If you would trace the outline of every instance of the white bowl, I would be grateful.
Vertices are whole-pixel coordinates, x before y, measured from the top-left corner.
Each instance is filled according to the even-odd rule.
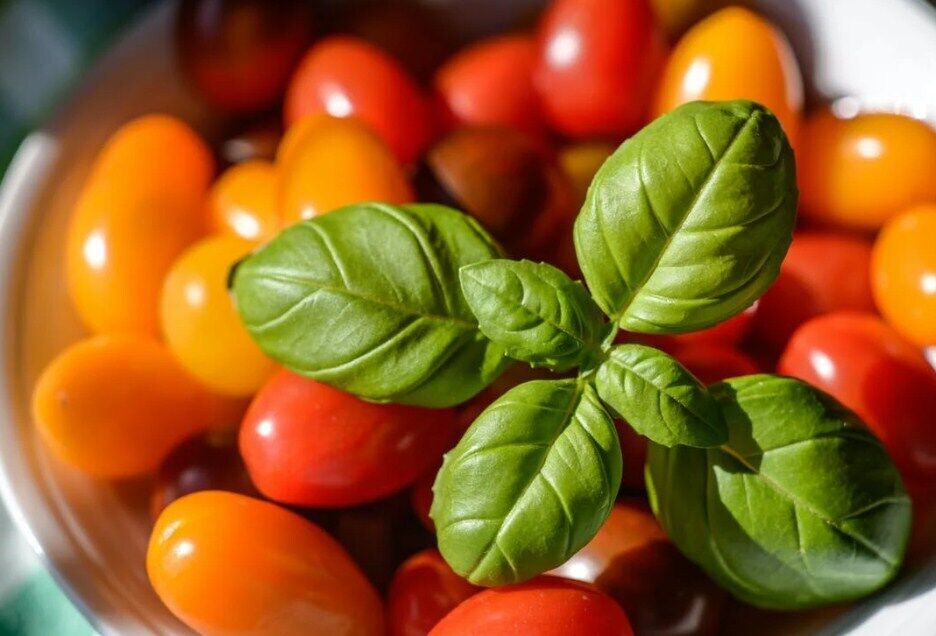
[[[159,602],[146,580],[143,564],[150,523],[146,502],[148,484],[144,481],[116,484],[96,482],[50,458],[38,439],[28,413],[31,388],[42,367],[60,350],[83,335],[65,294],[62,266],[65,223],[92,159],[106,137],[125,120],[149,111],[174,113],[211,135],[212,120],[178,80],[169,40],[173,4],[164,2],[148,13],[104,56],[47,126],[24,141],[0,186],[0,300],[6,308],[0,317],[0,491],[16,524],[58,578],[66,592],[102,634],[159,634],[190,633]],[[936,12],[919,0],[765,0],[753,3],[775,19],[791,38],[814,96],[849,99],[837,102],[843,110],[867,107],[902,110],[936,123]],[[858,605],[836,619],[822,628],[830,633],[881,634],[936,634],[936,562],[911,572],[889,590]],[[483,3],[497,8],[497,19],[525,10],[534,0],[510,3],[468,0],[474,16],[492,15],[475,8]],[[815,631],[815,619],[797,631]]]

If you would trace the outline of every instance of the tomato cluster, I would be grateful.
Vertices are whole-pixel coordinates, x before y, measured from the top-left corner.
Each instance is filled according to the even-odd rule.
[[[473,42],[443,61],[459,44],[435,29],[424,56],[412,37],[392,39],[372,25],[394,20],[402,33],[419,34],[441,18],[403,3],[362,2],[331,23],[301,2],[186,0],[180,10],[177,39],[184,69],[194,89],[223,114],[261,113],[281,103],[282,139],[275,125],[245,126],[219,145],[217,161],[209,145],[185,123],[165,115],[142,116],[116,131],[99,154],[71,217],[66,243],[66,282],[74,308],[90,334],[51,361],[34,388],[33,413],[40,434],[58,458],[100,479],[158,474],[151,507],[157,518],[145,564],[155,591],[177,617],[203,634],[511,634],[714,634],[730,600],[674,548],[641,499],[647,439],[620,425],[626,494],[593,540],[566,564],[547,575],[515,586],[482,591],[455,574],[431,545],[431,485],[443,457],[488,403],[531,374],[515,368],[469,403],[451,410],[372,403],[279,367],[260,350],[239,318],[228,288],[230,273],[240,259],[290,225],[358,202],[440,202],[471,213],[513,255],[552,262],[575,276],[572,224],[594,174],[619,143],[655,117],[689,101],[745,98],[763,103],[777,115],[796,152],[802,220],[774,286],[746,311],[712,328],[674,336],[619,335],[667,350],[705,384],[771,369],[809,381],[857,412],[891,453],[920,511],[936,503],[936,375],[922,352],[936,346],[936,131],[919,121],[895,113],[867,113],[843,120],[825,108],[804,115],[803,81],[787,37],[763,17],[741,7],[718,10],[674,38],[700,10],[646,0],[554,0],[533,28]]]

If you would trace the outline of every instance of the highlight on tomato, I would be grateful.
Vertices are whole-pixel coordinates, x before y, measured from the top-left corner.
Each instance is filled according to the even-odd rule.
[[[225,170],[210,188],[208,196],[209,224],[212,231],[231,233],[249,241],[259,241],[271,239],[282,227],[279,196],[279,175],[275,165],[269,161],[253,159],[232,166]]]

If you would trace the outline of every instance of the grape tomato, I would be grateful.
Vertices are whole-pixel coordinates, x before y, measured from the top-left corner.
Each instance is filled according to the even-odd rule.
[[[213,232],[228,232],[250,241],[260,241],[272,238],[281,228],[279,205],[279,176],[275,166],[271,162],[262,160],[250,160],[230,167],[213,183],[208,196],[211,228]]]
[[[390,585],[387,601],[389,636],[424,636],[455,607],[481,590],[453,572],[436,549],[427,549],[412,556],[399,567]]]

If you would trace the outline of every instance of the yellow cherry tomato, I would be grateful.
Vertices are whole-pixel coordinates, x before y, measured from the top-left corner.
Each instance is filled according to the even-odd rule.
[[[728,7],[708,16],[689,30],[674,48],[662,76],[655,105],[655,114],[660,115],[684,103],[696,100],[716,100],[747,99],[761,103],[776,115],[794,146],[797,138],[803,103],[803,81],[791,47],[783,34],[768,21],[749,10],[738,7]]]
[[[872,254],[872,283],[876,304],[888,322],[906,337],[920,346],[936,345],[936,203],[912,209],[888,222],[876,241]]]
[[[275,370],[275,364],[261,352],[240,321],[227,285],[230,267],[253,249],[254,244],[235,236],[217,235],[202,240],[183,253],[166,277],[161,300],[161,321],[166,342],[179,361],[191,374],[213,390],[229,395],[245,396],[256,392]]]
[[[47,366],[34,388],[32,404],[34,418],[41,436],[54,453],[64,461],[94,476],[109,478],[133,476],[154,470],[175,445],[195,433],[217,425],[217,416],[227,408],[227,414],[232,413],[229,402],[210,394],[182,369],[165,346],[149,337],[131,334],[93,336],[69,347]]]
[[[279,231],[281,224],[278,201],[279,182],[278,173],[274,164],[263,160],[252,160],[229,167],[210,188],[208,200],[210,212],[211,229],[216,232],[229,232],[248,240],[259,241],[270,239]]]
[[[894,114],[863,114],[850,119],[839,119],[826,109],[810,116],[806,121],[797,155],[797,168],[801,192],[800,202],[804,215],[823,222],[856,229],[876,230],[890,218],[912,206],[936,201],[936,132],[926,124],[911,118]]]
[[[401,166],[386,145],[364,124],[352,118],[339,119],[320,115],[296,123],[287,134],[278,153],[278,162],[282,177],[282,209],[285,225],[326,213],[349,204],[367,201],[378,201],[392,203],[405,203],[414,201],[412,189]]]
[[[168,116],[151,115],[130,122],[115,133],[98,156],[72,216],[68,230],[66,252],[66,275],[71,298],[83,322],[93,332],[132,332],[157,336],[159,331],[158,304],[162,281],[172,262],[187,246],[203,234],[205,228],[204,201],[213,170],[212,154],[205,144],[186,124]]]
[[[615,151],[616,146],[606,142],[596,141],[571,145],[561,150],[558,157],[560,166],[569,178],[577,206],[584,202],[589,187],[596,173],[603,163]]]

